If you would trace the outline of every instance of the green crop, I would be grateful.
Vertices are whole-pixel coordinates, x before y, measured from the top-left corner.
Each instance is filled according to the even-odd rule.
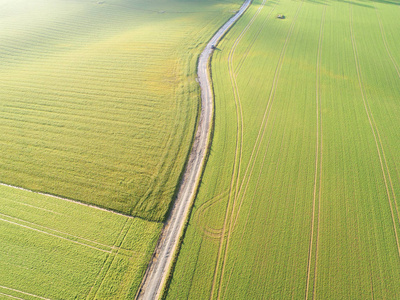
[[[132,298],[135,294],[145,270],[163,224],[116,214],[111,212],[60,199],[4,186],[0,186],[0,238],[2,250],[0,254],[0,294],[27,299],[38,299],[34,296],[52,299],[117,299]]]
[[[400,296],[400,202],[400,117],[400,24],[398,20],[398,1],[302,1],[280,0],[254,3],[219,45],[212,59],[212,72],[215,95],[215,131],[209,158],[174,271],[167,297],[171,299],[357,299],[394,299]],[[277,19],[278,14],[284,14],[286,19]]]

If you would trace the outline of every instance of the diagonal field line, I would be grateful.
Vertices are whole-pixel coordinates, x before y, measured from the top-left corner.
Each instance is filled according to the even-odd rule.
[[[54,229],[44,226],[34,223],[18,218],[10,216],[6,214],[0,213],[0,216],[13,219],[19,222],[22,222],[35,226],[45,229],[62,234],[78,239],[82,240],[96,244],[100,246],[103,246],[111,249],[112,247],[112,246],[100,243],[96,241],[77,236],[64,232]]]
[[[72,243],[73,243],[84,246],[103,252],[107,253],[111,253],[111,251],[106,250],[102,249],[83,243],[66,238],[58,235],[54,234],[41,230],[35,228],[20,224],[16,222],[11,221],[1,218],[0,217],[0,221],[1,221],[15,225],[21,227],[31,230],[48,235],[54,237],[68,241]]]
[[[119,248],[118,248],[114,256],[113,256],[108,268],[106,271],[106,272],[101,280],[100,284],[93,297],[93,299],[97,299],[96,297],[98,293],[101,289],[102,284],[103,285],[108,274],[116,257],[117,257],[119,252]],[[120,246],[122,246],[132,226],[132,222],[128,225],[128,229],[126,231],[124,236],[119,245]],[[123,230],[124,229],[129,220],[125,223]],[[121,232],[122,234],[122,231]],[[104,268],[104,265],[103,266]]]
[[[10,298],[15,299],[24,300],[26,299],[21,298],[6,294],[0,292],[0,295]]]
[[[15,289],[3,286],[0,286],[0,288],[12,291],[26,295],[34,297],[40,299],[46,300],[50,300],[51,299],[45,298],[40,296],[25,292]],[[19,298],[18,298],[16,299],[21,299]]]

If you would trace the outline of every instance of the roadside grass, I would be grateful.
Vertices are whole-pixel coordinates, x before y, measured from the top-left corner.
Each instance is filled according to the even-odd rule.
[[[240,1],[145,1],[135,0],[85,1],[39,0],[28,4],[21,0],[3,2],[0,15],[0,99],[0,158],[1,182],[66,197],[155,221],[163,221],[173,196],[190,147],[198,109],[199,90],[196,81],[196,59],[207,39],[239,7]]]
[[[38,299],[28,294],[51,299],[126,299],[134,296],[148,263],[162,227],[161,223],[151,222],[136,218],[121,215],[76,203],[4,186],[0,186],[0,237],[2,250],[0,254],[0,295],[4,294],[25,299]]]
[[[215,131],[210,155],[177,261],[167,297],[171,299],[313,299],[336,299],[397,298],[400,294],[399,202],[400,184],[399,127],[400,75],[397,71],[400,62],[398,22],[395,17],[399,9],[395,2],[300,1],[281,0],[267,2],[249,30],[232,53],[235,43],[263,1],[256,1],[217,47],[222,50],[213,53],[212,68],[215,97]],[[277,14],[285,14],[286,20],[276,20]]]

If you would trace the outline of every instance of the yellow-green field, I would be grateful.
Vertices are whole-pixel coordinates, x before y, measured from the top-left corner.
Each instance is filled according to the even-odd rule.
[[[199,106],[199,90],[196,81],[196,60],[205,43],[239,6],[241,1],[108,0],[104,1],[36,0],[0,0],[0,182],[14,187],[0,185],[0,299],[133,299],[160,234],[162,225],[174,194],[190,148]],[[68,199],[87,203],[120,212],[124,215],[79,204]],[[15,187],[59,196],[63,199],[22,190]]]
[[[257,0],[218,46],[211,62],[215,94],[215,130],[209,159],[167,294],[168,299],[398,299],[400,295],[400,53],[400,1],[298,1],[288,0],[264,1]],[[284,14],[286,19],[277,19],[278,14]]]
[[[135,294],[162,227],[161,223],[151,222],[136,218],[121,215],[76,203],[0,185],[0,239],[1,243],[0,260],[0,298],[35,299],[41,298],[52,299],[131,299]]]
[[[152,220],[163,220],[173,196],[189,150],[196,121],[199,93],[196,81],[196,59],[204,44],[224,21],[239,7],[240,1],[207,1],[117,0],[95,1],[39,0],[0,0],[0,166],[1,182],[66,197]]]

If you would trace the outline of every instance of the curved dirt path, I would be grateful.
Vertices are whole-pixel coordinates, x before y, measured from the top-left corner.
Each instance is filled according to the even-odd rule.
[[[211,39],[199,57],[198,66],[198,78],[201,89],[201,111],[200,118],[193,145],[185,172],[180,187],[177,198],[174,203],[169,217],[165,225],[153,256],[137,294],[135,299],[158,299],[160,295],[170,268],[173,257],[186,220],[197,189],[209,144],[213,114],[213,97],[209,67],[210,59],[213,52],[212,45],[216,45],[219,41],[230,28],[240,17],[250,5],[251,0],[246,0],[237,13],[223,25]]]

